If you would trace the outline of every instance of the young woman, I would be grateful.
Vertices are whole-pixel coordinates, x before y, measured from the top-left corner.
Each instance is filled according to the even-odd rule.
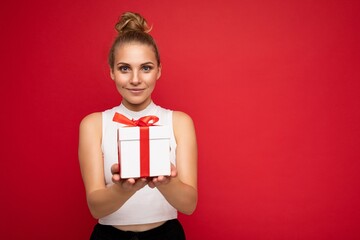
[[[161,74],[161,65],[157,45],[149,32],[150,30],[145,19],[137,13],[125,12],[115,26],[118,34],[110,50],[109,57],[110,75],[122,97],[122,101],[120,105],[103,112],[93,113],[85,117],[80,123],[79,150],[79,159],[82,176],[86,191],[88,206],[93,217],[99,220],[95,227],[91,236],[92,240],[131,239],[173,239],[186,239],[183,229],[177,218],[177,212],[192,214],[196,207],[197,201],[197,147],[195,131],[192,119],[186,113],[165,109],[155,104],[152,100],[151,95]],[[158,125],[169,125],[172,130],[170,141],[171,151],[170,149],[171,172],[170,176],[160,176],[149,178],[139,178],[121,179],[117,162],[117,129],[120,125],[112,120],[116,111],[130,119],[138,119],[144,116],[153,115],[159,118]]]

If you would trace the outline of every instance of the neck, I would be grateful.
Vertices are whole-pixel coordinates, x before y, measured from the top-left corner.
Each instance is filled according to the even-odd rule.
[[[122,100],[122,104],[128,109],[131,111],[135,111],[136,112],[141,111],[147,108],[152,102],[152,101],[150,98],[149,100],[140,104],[132,104],[126,101]]]

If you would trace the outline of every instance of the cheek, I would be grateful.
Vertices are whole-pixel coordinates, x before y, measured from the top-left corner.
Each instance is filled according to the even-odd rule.
[[[157,78],[157,74],[152,74],[145,77],[147,78],[145,79],[148,84],[154,84],[156,82]]]
[[[126,85],[126,84],[128,81],[128,77],[127,77],[124,75],[118,75],[116,76],[115,77],[115,81],[117,85],[122,86]]]

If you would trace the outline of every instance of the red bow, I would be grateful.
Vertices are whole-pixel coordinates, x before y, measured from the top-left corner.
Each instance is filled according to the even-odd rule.
[[[157,122],[159,121],[159,118],[155,116],[149,115],[151,116],[146,116],[142,117],[137,120],[131,119],[131,120],[125,116],[119,113],[115,113],[114,118],[113,116],[113,121],[124,124],[128,126],[137,126],[141,127],[146,126],[152,126]]]

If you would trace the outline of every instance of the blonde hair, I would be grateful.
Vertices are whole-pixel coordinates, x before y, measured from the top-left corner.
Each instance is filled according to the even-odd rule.
[[[118,33],[118,35],[115,39],[110,50],[108,57],[108,63],[111,69],[115,68],[114,67],[115,58],[114,54],[117,48],[122,45],[127,43],[136,42],[143,44],[149,45],[153,48],[158,65],[160,65],[160,57],[158,49],[154,39],[149,33],[152,28],[148,26],[146,19],[137,13],[129,12],[124,12],[120,17],[118,21],[115,25],[115,28]]]

